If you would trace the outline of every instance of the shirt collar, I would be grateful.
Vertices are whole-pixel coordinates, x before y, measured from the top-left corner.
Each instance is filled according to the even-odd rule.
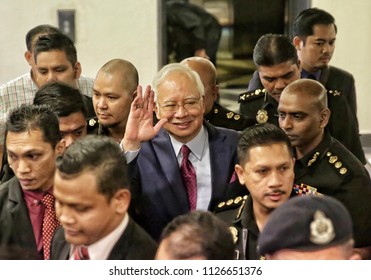
[[[53,195],[53,190],[51,187],[50,189],[46,191],[34,190],[22,190],[24,197],[25,201],[31,204],[36,204],[41,201],[46,193],[49,193]]]
[[[87,246],[89,254],[91,260],[104,260],[108,259],[109,255],[111,252],[114,246],[120,238],[126,229],[129,222],[129,215],[126,213],[121,223],[110,233],[101,239],[94,243],[88,246]],[[71,246],[70,255],[70,256],[73,255],[73,251],[75,250],[76,246]]]
[[[307,78],[311,75],[315,75],[314,76],[317,81],[319,81],[320,77],[322,71],[320,70],[317,71],[313,73],[310,73],[303,69],[302,68],[301,74],[301,78]]]
[[[198,160],[201,160],[203,152],[208,135],[207,131],[204,126],[202,126],[198,134],[191,141],[187,142],[187,143],[182,143],[178,141],[170,135],[171,142],[174,149],[175,155],[179,155],[181,147],[185,144],[188,146],[188,147]]]

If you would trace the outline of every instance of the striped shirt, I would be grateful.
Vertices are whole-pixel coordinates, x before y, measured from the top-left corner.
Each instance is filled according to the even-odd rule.
[[[4,141],[5,127],[6,119],[9,111],[13,109],[18,107],[23,104],[32,104],[35,94],[38,89],[37,85],[33,82],[30,72],[23,75],[0,86],[0,145],[2,145]],[[78,80],[78,88],[82,94],[92,97],[93,80],[92,78],[81,76]]]

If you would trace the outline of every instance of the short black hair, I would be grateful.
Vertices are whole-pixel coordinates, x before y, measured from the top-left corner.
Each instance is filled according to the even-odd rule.
[[[45,105],[40,105],[24,104],[10,111],[9,115],[6,122],[6,131],[5,138],[9,132],[19,133],[31,130],[39,130],[42,132],[44,141],[48,143],[54,148],[61,140],[61,132],[60,134],[58,119],[56,115],[49,107]]]
[[[336,32],[337,32],[337,27],[335,23],[335,18],[329,13],[321,9],[315,8],[311,8],[301,11],[297,16],[294,21],[293,28],[293,37],[298,36],[305,43],[307,37],[313,34],[313,29],[314,25],[320,24],[327,25],[333,24]]]
[[[48,83],[39,88],[34,97],[33,104],[38,105],[44,104],[49,106],[57,115],[59,117],[64,117],[68,116],[73,113],[80,112],[87,118],[87,109],[83,100],[83,96],[79,90],[64,83],[60,82],[54,82],[52,83]]]
[[[169,240],[168,248],[172,256],[176,259],[189,259],[193,257],[203,257],[208,260],[222,260],[233,259],[234,251],[234,244],[232,235],[228,228],[227,224],[210,212],[202,211],[197,210],[174,218],[164,229],[161,236],[162,240],[166,238]],[[173,240],[171,238],[171,234],[177,234],[177,238]]]
[[[84,171],[93,171],[95,175],[98,188],[98,192],[106,196],[107,200],[110,200],[119,189],[129,189],[130,185],[128,176],[127,163],[123,152],[115,141],[111,137],[94,135],[89,135],[85,137],[80,138],[70,145],[63,155],[62,155],[57,158],[57,169],[62,177],[66,179],[77,177]]]
[[[48,24],[43,24],[35,27],[28,31],[25,38],[27,49],[28,51],[32,51],[32,45],[38,35],[42,34],[46,35],[47,34],[58,33],[62,32],[56,27]]]
[[[262,66],[272,66],[289,61],[292,61],[293,64],[299,64],[297,52],[294,46],[287,36],[279,34],[265,34],[259,38],[254,48],[253,54],[253,58],[254,62],[257,67]]]
[[[52,33],[54,34],[43,35],[39,37],[35,43],[34,50],[34,59],[37,64],[37,57],[40,52],[48,52],[54,50],[58,50],[63,51],[66,55],[69,62],[74,66],[77,62],[77,52],[73,42],[70,38],[62,33]]]
[[[294,157],[291,142],[289,138],[283,130],[277,126],[269,123],[263,124],[257,124],[253,126],[246,128],[240,135],[237,149],[237,153],[239,164],[242,165],[249,160],[249,152],[251,148],[258,146],[266,146],[271,145],[277,143],[283,143],[286,145],[291,156]]]

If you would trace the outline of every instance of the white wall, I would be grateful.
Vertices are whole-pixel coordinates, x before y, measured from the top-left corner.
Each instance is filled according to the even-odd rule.
[[[360,124],[361,133],[371,133],[371,111],[369,111],[371,107],[370,81],[371,77],[371,57],[370,53],[371,45],[371,38],[370,34],[371,26],[371,17],[369,16],[371,9],[371,1],[367,0],[339,0],[335,1],[331,0],[312,0],[312,6],[320,8],[325,10],[332,14],[335,18],[338,29],[335,54],[331,62],[334,65],[344,69],[350,72],[354,75],[356,82],[358,110],[358,116]]]
[[[47,23],[58,26],[57,9],[75,9],[76,38],[75,42],[78,54],[78,58],[82,65],[84,75],[94,77],[101,66],[110,59],[121,58],[131,61],[138,69],[140,77],[140,84],[152,84],[152,79],[158,69],[158,48],[160,48],[158,36],[157,0],[55,0],[51,1],[45,0],[0,0],[1,23],[0,28],[0,43],[2,47],[0,53],[0,84],[16,77],[30,70],[23,56],[26,49],[24,37],[28,30],[39,24]]]
[[[151,84],[153,76],[159,68],[158,55],[161,45],[157,33],[159,21],[157,7],[158,0],[79,0],[0,0],[0,13],[2,18],[0,26],[0,84],[28,71],[29,67],[23,57],[25,50],[24,36],[29,29],[39,24],[46,23],[57,25],[57,9],[76,9],[76,44],[79,59],[83,67],[83,74],[94,77],[99,68],[108,60],[119,57],[131,61],[138,69],[140,76],[140,83],[144,85]],[[368,86],[371,75],[371,56],[368,52],[371,48],[371,39],[369,35],[371,28],[371,19],[368,14],[371,9],[371,1],[367,0],[312,0],[312,6],[325,9],[335,16],[338,27],[338,34],[335,55],[331,63],[347,70],[355,76],[356,81],[358,104],[358,116],[362,133],[371,133],[371,118],[368,110],[371,103],[371,95],[368,91]]]

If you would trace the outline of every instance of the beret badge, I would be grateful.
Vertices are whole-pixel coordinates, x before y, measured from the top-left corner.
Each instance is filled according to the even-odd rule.
[[[314,214],[314,220],[311,222],[310,227],[310,241],[315,244],[320,245],[327,244],[331,242],[335,237],[335,234],[333,225],[331,220],[327,218],[323,212],[319,210],[317,210]]]

